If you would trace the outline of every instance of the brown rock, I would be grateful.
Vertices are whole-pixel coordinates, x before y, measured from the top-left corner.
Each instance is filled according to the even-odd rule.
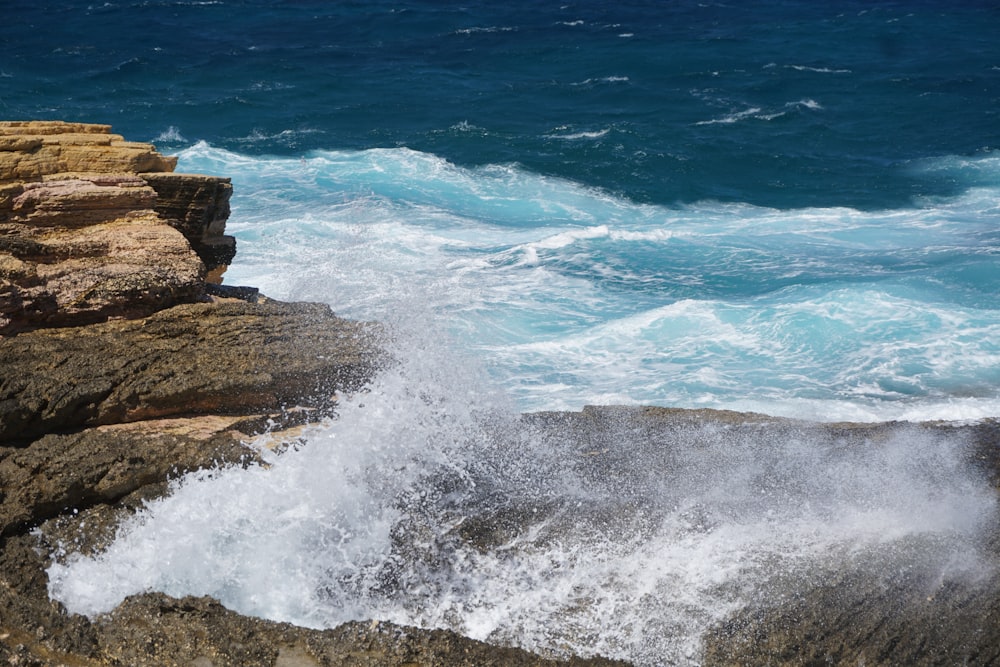
[[[251,439],[247,432],[259,424],[259,419],[236,416],[206,416],[101,426],[66,435],[48,434],[25,448],[0,447],[0,536],[68,511],[76,512],[99,503],[111,503],[147,485],[163,483],[172,477],[217,464],[256,461],[255,453],[243,444]]]
[[[336,318],[326,305],[229,302],[184,305],[161,311],[143,320],[113,321],[81,328],[39,330],[0,340],[0,366],[7,370],[0,380],[0,442],[24,442],[49,433],[81,426],[129,422],[181,414],[246,414],[260,409],[270,411],[303,406],[328,415],[333,408],[332,396],[340,391],[357,389],[370,378],[377,364],[377,331],[373,326]]]
[[[742,610],[706,637],[705,665],[994,665],[1000,663],[1000,576],[995,569],[983,579],[942,579],[939,568],[908,558],[879,575],[869,571],[839,570],[792,583],[792,594],[781,597],[781,605],[762,600]],[[884,557],[891,563],[894,554],[887,547]]]
[[[101,653],[116,664],[203,665],[227,666],[258,665],[317,667],[322,666],[395,667],[401,665],[417,665],[429,667],[494,667],[621,666],[627,663],[598,658],[590,659],[549,660],[520,649],[497,647],[466,638],[446,630],[428,630],[374,622],[351,622],[330,630],[312,630],[241,616],[225,609],[209,598],[174,599],[160,594],[148,594],[126,600],[115,612],[95,624]]]
[[[102,321],[112,317],[140,317],[176,304],[200,300],[204,292],[205,266],[191,246],[193,241],[214,267],[229,262],[234,252],[234,242],[222,234],[228,210],[228,183],[211,177],[159,178],[159,182],[196,182],[212,191],[207,195],[183,188],[163,205],[171,213],[184,207],[184,196],[196,197],[187,203],[189,209],[202,212],[208,222],[188,240],[153,210],[158,206],[158,193],[137,173],[172,170],[176,161],[159,155],[151,145],[129,142],[111,133],[108,126],[48,121],[0,123],[0,336],[39,327],[72,326]],[[177,227],[190,232],[196,214],[171,220]]]
[[[0,121],[0,134],[13,136],[30,135],[49,135],[69,133],[78,134],[110,134],[111,125],[88,123],[45,120],[28,120],[26,121]]]
[[[42,182],[24,184],[22,192],[11,200],[11,219],[30,225],[52,227],[77,227],[108,222],[124,217],[135,211],[152,209],[156,199],[156,192],[141,179],[133,175],[123,174],[113,178],[69,178],[62,180],[48,179]]]
[[[235,238],[224,235],[225,224],[230,214],[229,204],[232,193],[231,179],[200,175],[165,172],[142,173],[142,178],[155,190],[157,197],[155,208],[156,212],[186,237],[209,271],[232,261],[236,251]]]
[[[97,637],[86,617],[67,615],[61,605],[48,599],[47,578],[44,570],[46,563],[38,548],[38,540],[29,534],[0,538],[0,658],[12,665],[93,665],[98,663],[89,661],[96,655]]]
[[[140,317],[176,304],[200,300],[204,291],[204,267],[181,234],[149,211],[79,228],[42,228],[21,224],[0,224],[0,335],[46,326],[69,326],[102,321],[112,317]]]

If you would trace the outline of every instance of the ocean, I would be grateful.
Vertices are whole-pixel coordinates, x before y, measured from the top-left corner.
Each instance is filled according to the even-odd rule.
[[[356,574],[395,557],[393,534],[431,470],[474,479],[497,429],[522,433],[509,446],[544,470],[557,446],[514,425],[518,413],[614,404],[725,409],[816,421],[967,421],[1000,416],[1000,7],[988,2],[538,2],[171,0],[6,2],[0,33],[0,113],[7,118],[98,122],[179,157],[179,170],[231,177],[235,189],[228,231],[239,240],[225,283],[256,286],[273,299],[325,301],[340,315],[386,322],[403,363],[344,404],[339,422],[316,429],[305,447],[277,456],[270,471],[222,471],[191,477],[123,534],[105,556],[54,565],[52,592],[72,609],[99,614],[137,590],[214,595],[240,611],[317,626],[372,617],[445,628],[543,651],[602,652],[648,664],[698,662],[700,632],[765,589],[732,590],[771,557],[787,563],[886,535],[959,531],[958,551],[968,556],[977,518],[993,515],[995,502],[972,472],[957,463],[959,444],[918,436],[893,440],[877,461],[855,453],[831,462],[821,441],[744,443],[755,455],[728,458],[725,433],[687,472],[713,483],[675,496],[659,487],[645,499],[658,510],[659,529],[628,537],[587,526],[543,545],[527,526],[503,554],[450,547],[451,569],[421,571],[405,600]],[[804,491],[736,518],[716,496],[718,488],[735,488],[756,460],[804,481]],[[866,518],[836,521],[807,507],[829,496]],[[944,497],[941,519],[917,523],[906,509]],[[692,507],[719,515],[713,531],[682,528]],[[811,468],[865,483],[836,494]],[[577,499],[584,483],[549,478],[551,493]],[[521,473],[492,461],[516,497]],[[252,577],[239,570],[250,554],[268,554]],[[424,527],[445,535],[445,512]],[[197,567],[211,553],[218,568]]]

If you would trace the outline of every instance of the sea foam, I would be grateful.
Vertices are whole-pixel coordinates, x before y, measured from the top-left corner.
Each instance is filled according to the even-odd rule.
[[[492,375],[527,409],[578,409],[587,403],[614,402],[739,409],[820,420],[963,419],[996,415],[999,404],[995,341],[1000,323],[993,296],[1000,287],[996,261],[995,198],[1000,177],[995,155],[914,164],[912,170],[932,178],[967,179],[972,187],[960,195],[898,209],[867,211],[841,207],[783,210],[748,205],[707,202],[674,207],[640,204],[568,181],[534,174],[512,164],[467,168],[409,149],[315,152],[301,158],[251,158],[200,144],[181,153],[183,168],[232,175],[237,189],[229,230],[240,239],[240,255],[225,280],[258,286],[275,298],[325,301],[347,316],[381,320],[410,301],[420,301],[449,324],[459,346],[482,358]]]
[[[155,501],[123,525],[113,545],[97,556],[68,555],[49,567],[50,593],[71,611],[93,616],[109,611],[128,595],[156,589],[172,595],[212,595],[239,612],[314,627],[329,627],[354,619],[381,619],[409,625],[450,628],[476,638],[556,655],[597,653],[631,660],[641,665],[698,664],[704,633],[745,604],[779,600],[797,585],[846,569],[882,574],[919,560],[929,586],[981,576],[989,568],[977,555],[979,530],[995,516],[995,493],[968,465],[962,440],[907,427],[872,439],[828,436],[775,423],[672,422],[660,431],[648,431],[624,412],[595,413],[582,430],[557,419],[520,418],[470,359],[459,358],[419,308],[396,318],[396,356],[403,361],[340,406],[338,421],[309,430],[305,444],[277,454],[263,450],[269,466],[196,472],[175,483],[171,496]]]

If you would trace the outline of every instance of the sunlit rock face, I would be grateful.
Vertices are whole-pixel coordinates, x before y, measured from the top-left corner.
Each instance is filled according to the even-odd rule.
[[[202,299],[207,273],[229,264],[235,252],[235,240],[223,234],[232,188],[227,178],[172,173],[177,159],[160,155],[151,144],[126,141],[104,125],[39,121],[0,123],[0,335],[41,327],[81,325],[114,317],[140,317],[173,305]]]

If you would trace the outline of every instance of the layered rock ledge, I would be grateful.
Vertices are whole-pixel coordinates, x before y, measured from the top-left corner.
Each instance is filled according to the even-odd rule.
[[[0,122],[0,335],[42,327],[83,325],[116,317],[140,317],[173,305],[197,301],[205,294],[205,276],[229,263],[235,253],[235,240],[223,233],[232,189],[228,178],[174,173],[176,158],[163,157],[149,144],[126,141],[105,125],[47,122]]]

